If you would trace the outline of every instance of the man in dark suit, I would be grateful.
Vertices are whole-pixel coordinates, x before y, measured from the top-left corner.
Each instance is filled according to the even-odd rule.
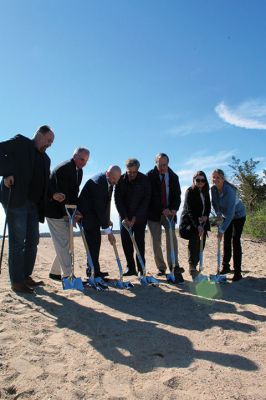
[[[0,143],[0,154],[5,156],[0,156],[0,171],[5,173],[1,182],[0,197],[5,211],[8,211],[7,217],[9,244],[9,256],[8,261],[10,278],[12,290],[25,293],[33,293],[33,287],[44,283],[34,281],[31,276],[34,267],[39,239],[39,221],[44,222],[45,199],[47,195],[48,183],[50,168],[50,158],[45,154],[46,150],[53,142],[54,138],[54,134],[49,126],[45,125],[38,128],[32,140],[22,135],[17,135],[9,140]],[[11,190],[11,197],[8,196]]]
[[[60,280],[71,275],[71,257],[69,251],[69,221],[67,215],[66,216],[65,204],[72,204],[77,205],[79,189],[82,179],[83,173],[82,169],[86,164],[89,158],[90,153],[88,149],[83,147],[80,147],[75,150],[71,159],[62,163],[55,168],[52,173],[49,180],[48,200],[46,210],[46,218],[56,252],[56,256],[53,262],[49,277],[55,280]]]
[[[156,166],[146,174],[150,180],[152,191],[151,200],[148,211],[148,225],[152,240],[155,262],[158,269],[158,275],[164,275],[166,272],[166,265],[163,256],[161,244],[162,225],[164,227],[166,235],[167,261],[170,271],[172,268],[171,253],[169,229],[169,224],[166,218],[173,218],[173,222],[176,223],[176,214],[180,206],[181,200],[181,191],[178,176],[169,167],[169,157],[164,153],[159,153],[155,159]],[[174,274],[175,272],[176,283],[183,283],[182,271],[184,270],[179,267],[178,258],[178,247],[175,232],[173,236],[174,241],[175,261]]]
[[[120,218],[120,225],[122,245],[127,261],[127,271],[123,274],[126,276],[137,275],[136,266],[134,258],[134,249],[131,239],[127,230],[123,225],[124,224],[131,228],[142,258],[145,264],[145,229],[147,221],[147,212],[151,194],[149,181],[146,175],[140,172],[139,173],[140,162],[136,159],[128,159],[126,162],[126,173],[122,175],[115,189],[115,202]],[[137,257],[136,256],[137,267],[139,272],[142,273],[142,269]]]
[[[117,166],[111,166],[105,173],[101,173],[89,179],[83,188],[79,197],[78,205],[78,209],[82,216],[82,222],[84,229],[85,235],[94,265],[95,271],[95,278],[99,277],[104,278],[107,274],[100,271],[99,257],[101,242],[101,228],[103,229],[104,233],[108,235],[108,239],[111,244],[115,243],[115,238],[111,230],[112,223],[110,220],[110,209],[113,186],[116,185],[120,178],[121,174],[121,169]]]

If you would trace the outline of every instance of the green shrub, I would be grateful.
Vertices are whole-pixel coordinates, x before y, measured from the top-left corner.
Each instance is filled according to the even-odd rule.
[[[261,206],[258,210],[251,214],[247,215],[247,219],[244,228],[244,233],[258,238],[266,238],[266,202],[263,202]]]

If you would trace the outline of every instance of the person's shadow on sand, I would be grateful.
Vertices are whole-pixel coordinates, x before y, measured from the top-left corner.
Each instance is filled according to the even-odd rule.
[[[57,326],[60,328],[67,328],[77,333],[88,337],[90,344],[101,354],[110,361],[128,366],[141,373],[148,372],[158,367],[171,368],[175,367],[180,368],[188,368],[192,362],[198,359],[206,360],[223,366],[236,368],[240,370],[253,371],[258,369],[257,365],[252,361],[242,356],[214,351],[203,351],[195,350],[192,343],[187,337],[164,330],[152,322],[129,320],[125,321],[102,312],[99,312],[84,306],[53,292],[49,293],[43,288],[38,288],[38,294],[42,296],[31,297],[33,302],[51,315],[57,318]],[[46,296],[50,297],[49,302],[43,297]],[[110,295],[103,293],[102,298]]]
[[[132,296],[125,296],[122,291],[109,291],[108,295],[102,295],[96,292],[90,292],[90,296],[96,301],[114,309],[120,312],[144,319],[146,321],[154,321],[183,329],[203,331],[211,328],[215,326],[222,328],[224,330],[234,330],[248,333],[257,330],[252,324],[238,321],[240,315],[255,320],[266,321],[266,317],[257,315],[251,312],[237,311],[235,305],[221,300],[210,300],[185,291],[185,288],[182,292],[176,291],[167,292],[159,288],[148,287],[146,288],[136,287],[132,292]],[[222,319],[212,318],[213,314],[235,314],[235,317],[228,319]]]

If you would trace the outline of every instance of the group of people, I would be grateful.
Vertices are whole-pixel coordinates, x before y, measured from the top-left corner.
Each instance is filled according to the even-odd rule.
[[[169,166],[169,159],[166,153],[160,153],[155,156],[155,167],[146,174],[139,171],[140,162],[132,157],[125,162],[126,171],[123,175],[120,166],[113,165],[88,180],[81,191],[82,171],[90,157],[90,151],[84,147],[80,147],[75,150],[71,159],[60,164],[50,174],[50,160],[46,153],[47,148],[53,144],[54,132],[47,124],[39,128],[32,139],[19,135],[0,143],[0,175],[3,176],[0,189],[0,200],[5,210],[9,234],[9,251],[8,260],[11,288],[16,292],[33,293],[35,286],[42,285],[44,281],[36,281],[32,277],[39,239],[39,221],[43,222],[46,217],[56,253],[49,275],[51,279],[60,280],[71,275],[71,257],[69,251],[69,222],[65,208],[66,204],[77,204],[76,221],[82,225],[95,269],[95,277],[105,279],[109,272],[101,271],[99,260],[101,241],[101,230],[107,235],[112,246],[116,240],[112,232],[112,222],[110,218],[110,208],[113,189],[115,203],[120,219],[121,240],[127,264],[124,276],[142,274],[142,268],[138,258],[134,254],[134,248],[128,230],[130,230],[137,244],[141,258],[145,264],[145,230],[147,225],[151,236],[155,262],[158,276],[166,275],[167,265],[174,274],[177,285],[184,282],[182,274],[184,270],[179,264],[177,235],[170,236],[170,231],[177,223],[176,215],[181,203],[181,191],[178,177]],[[233,281],[241,280],[241,264],[242,252],[240,239],[245,221],[245,208],[237,194],[237,189],[226,180],[222,170],[217,169],[212,174],[212,205],[219,221],[218,234],[219,241],[223,236],[224,249],[222,274],[230,272],[230,263],[233,243],[233,262],[234,272]],[[193,177],[192,186],[187,189],[179,228],[181,237],[188,239],[189,271],[193,279],[197,276],[201,239],[205,243],[210,226],[209,217],[211,206],[208,181],[204,171],[197,171]],[[162,248],[162,226],[165,230],[166,240],[167,264],[164,259]]]

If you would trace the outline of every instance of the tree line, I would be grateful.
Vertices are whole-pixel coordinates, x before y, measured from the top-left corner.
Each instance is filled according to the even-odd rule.
[[[247,221],[245,225],[245,232],[253,236],[266,238],[266,170],[264,169],[260,175],[257,171],[257,167],[260,161],[256,161],[251,158],[248,160],[243,162],[235,157],[232,157],[232,163],[230,167],[233,171],[233,181],[238,188],[240,196],[246,207],[247,213]]]

